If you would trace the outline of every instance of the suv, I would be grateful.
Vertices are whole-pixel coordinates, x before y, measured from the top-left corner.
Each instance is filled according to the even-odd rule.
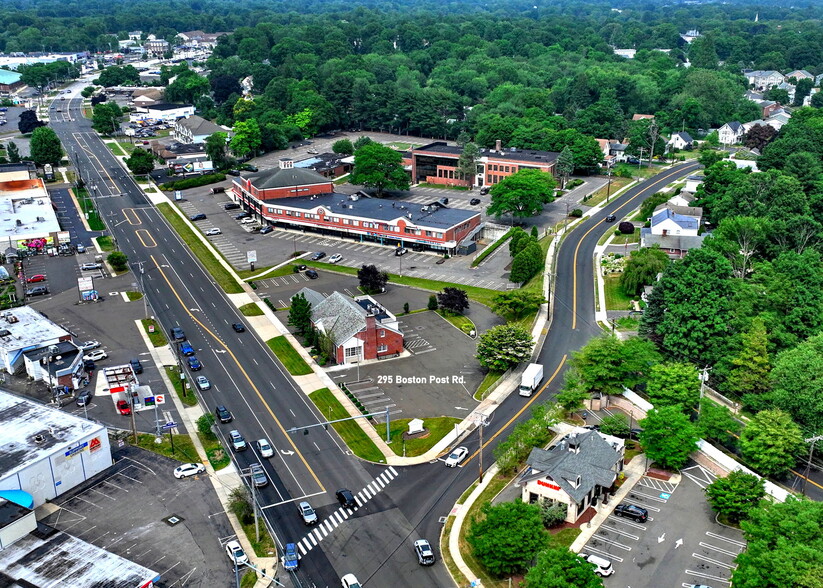
[[[233,419],[233,415],[226,407],[222,405],[218,405],[215,409],[215,413],[218,419],[222,423],[230,423]]]
[[[414,542],[414,549],[420,565],[433,565],[435,562],[435,557],[432,549],[428,541],[424,539],[421,539]]]
[[[319,521],[316,513],[308,502],[303,501],[298,504],[298,510],[303,520],[305,525],[310,526],[315,524]]]
[[[236,452],[243,451],[247,449],[247,445],[245,440],[241,434],[236,430],[231,430],[229,435],[233,450]]]
[[[350,490],[346,489],[341,489],[336,492],[336,497],[341,506],[348,508],[355,508],[356,504],[354,496]]]
[[[171,327],[170,332],[171,336],[174,341],[186,341],[187,338],[183,330],[179,327]]]
[[[179,342],[179,349],[180,353],[184,356],[190,356],[195,354],[195,350],[187,341]]]
[[[143,367],[141,363],[138,359],[131,359],[130,362],[131,367],[135,374],[142,374],[143,372]]]
[[[242,206],[238,203],[234,202],[228,202],[223,205],[224,210],[229,210],[240,209],[241,207]]]
[[[636,522],[643,523],[648,519],[648,511],[645,509],[635,505],[629,504],[619,504],[614,510],[614,514],[619,517],[625,516],[631,518]]]
[[[44,286],[36,286],[26,290],[26,296],[34,296],[45,295],[49,293],[48,287]]]

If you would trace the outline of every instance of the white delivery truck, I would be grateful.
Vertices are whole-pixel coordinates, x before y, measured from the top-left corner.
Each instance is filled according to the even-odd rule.
[[[519,396],[529,397],[537,389],[543,378],[543,368],[542,364],[533,363],[528,365],[522,376],[519,392]]]

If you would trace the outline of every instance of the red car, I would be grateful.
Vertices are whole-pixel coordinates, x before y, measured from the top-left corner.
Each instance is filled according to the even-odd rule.
[[[27,279],[28,284],[29,283],[33,283],[46,281],[46,276],[41,274],[35,274]]]
[[[118,400],[116,405],[118,412],[122,415],[131,415],[131,408],[126,400]]]

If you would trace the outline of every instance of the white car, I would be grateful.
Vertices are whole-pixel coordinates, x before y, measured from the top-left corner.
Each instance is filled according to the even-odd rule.
[[[180,479],[191,476],[204,473],[206,470],[205,466],[201,463],[187,463],[175,468],[173,474],[175,478]]]
[[[88,351],[99,348],[102,345],[98,341],[94,340],[86,341],[79,345],[80,351]]]
[[[251,217],[247,217],[242,219],[241,219],[240,223],[245,225],[252,224],[256,224],[257,222],[256,218]]]
[[[330,263],[335,264],[342,260],[342,255],[338,253],[331,256],[328,261]]]
[[[207,377],[203,376],[198,376],[196,379],[196,383],[198,387],[201,391],[210,390],[211,386],[210,382]]]
[[[99,349],[96,349],[87,354],[83,355],[83,361],[98,361],[104,359],[108,357],[107,353],[103,350]]]
[[[341,578],[342,586],[344,588],[361,588],[361,585],[357,579],[353,574],[347,574]]]
[[[205,233],[206,236],[212,236],[221,235],[222,233],[221,229],[217,228],[208,229]]]
[[[234,540],[228,542],[225,546],[226,552],[229,558],[237,565],[245,564],[248,563],[248,558],[238,541]]]
[[[263,438],[256,442],[257,448],[260,453],[261,457],[268,458],[272,457],[274,452],[272,447],[267,439]]]
[[[444,464],[448,467],[456,467],[464,460],[468,453],[468,449],[463,446],[456,448],[446,459]]]

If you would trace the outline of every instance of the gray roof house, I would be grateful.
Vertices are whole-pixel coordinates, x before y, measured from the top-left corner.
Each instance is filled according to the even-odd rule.
[[[573,523],[591,506],[595,506],[600,496],[608,492],[623,468],[624,441],[598,432],[577,427],[558,444],[549,450],[537,448],[532,450],[527,460],[528,467],[518,480],[523,501],[531,503],[543,501],[566,503],[568,509],[566,521]]]
[[[193,115],[183,119],[177,120],[174,125],[174,137],[182,143],[189,144],[204,143],[209,136],[217,132],[223,132],[230,136],[231,129],[213,123],[197,115]]]
[[[694,140],[688,133],[684,132],[679,132],[673,134],[666,145],[671,148],[684,149],[693,145]]]

